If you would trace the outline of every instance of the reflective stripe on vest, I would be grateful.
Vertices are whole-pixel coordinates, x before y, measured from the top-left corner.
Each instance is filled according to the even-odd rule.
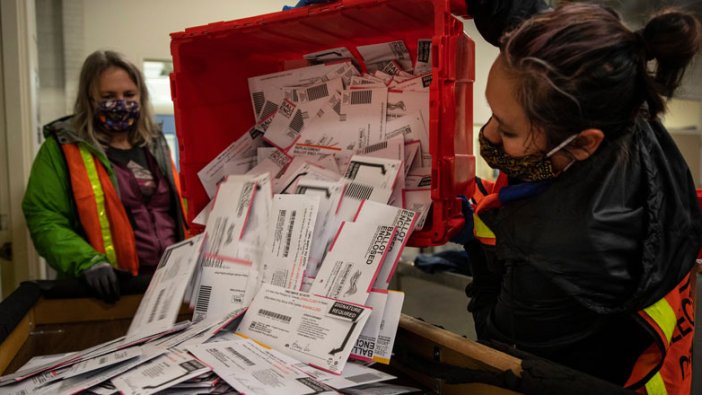
[[[653,337],[650,345],[638,358],[632,369],[631,375],[625,384],[627,388],[635,389],[639,392],[651,395],[689,395],[692,378],[692,343],[694,336],[694,316],[692,288],[689,283],[694,280],[689,273],[682,281],[663,298],[651,305],[637,312],[641,324],[647,328]]]
[[[645,384],[645,388],[648,395],[668,395],[664,381],[659,371]]]
[[[98,158],[91,154],[90,149],[79,144],[61,144],[69,173],[73,197],[81,227],[89,244],[99,253],[105,255],[105,259],[115,266],[130,272],[134,275],[138,275],[139,263],[134,232],[123,205],[115,189],[107,169]]]
[[[677,320],[675,313],[669,302],[664,298],[650,306],[643,310],[657,325],[664,336],[666,341],[665,346],[669,345],[671,341]],[[667,395],[668,392],[661,374],[659,370],[644,386],[648,395]]]
[[[474,213],[473,215],[474,225],[474,236],[483,244],[495,246],[496,244],[496,239],[494,234],[490,228],[482,221],[478,215]]]
[[[666,344],[670,344],[677,320],[675,312],[668,301],[664,297],[660,300],[647,308],[643,309],[656,323],[662,331],[666,339]]]
[[[81,144],[79,150],[94,194],[97,207],[97,215],[99,220],[101,233],[106,257],[112,266],[117,266],[117,260],[114,246],[111,235],[110,224],[105,205],[105,195],[100,182],[98,174],[92,154]]]

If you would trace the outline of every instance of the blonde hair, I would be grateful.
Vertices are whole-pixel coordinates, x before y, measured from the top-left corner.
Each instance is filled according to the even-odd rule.
[[[85,60],[81,70],[77,95],[74,107],[73,124],[79,137],[98,146],[109,145],[111,137],[108,133],[102,132],[94,127],[95,112],[97,103],[92,99],[98,97],[99,91],[99,78],[104,71],[111,68],[119,68],[125,71],[137,87],[140,97],[140,114],[136,128],[129,132],[129,142],[135,146],[140,146],[151,144],[158,132],[152,119],[152,112],[148,94],[143,75],[136,66],[119,53],[107,50],[98,50],[89,55]]]

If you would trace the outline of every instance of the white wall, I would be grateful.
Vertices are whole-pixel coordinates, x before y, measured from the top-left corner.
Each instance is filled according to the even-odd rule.
[[[231,20],[278,11],[285,5],[295,4],[297,0],[257,0],[253,1],[233,0],[208,0],[204,1],[188,0],[119,0],[84,0],[83,9],[84,20],[83,24],[84,34],[84,56],[97,49],[112,49],[120,51],[137,63],[146,58],[170,59],[170,33],[184,30],[185,28],[214,22]]]

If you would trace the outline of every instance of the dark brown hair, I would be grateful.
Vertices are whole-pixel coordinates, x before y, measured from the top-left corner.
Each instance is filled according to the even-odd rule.
[[[517,81],[517,99],[523,106],[532,124],[532,130],[539,129],[546,131],[549,144],[554,147],[568,136],[588,128],[598,128],[604,132],[607,139],[615,139],[629,129],[645,102],[651,119],[665,110],[665,98],[670,97],[678,86],[686,68],[700,47],[701,23],[691,14],[678,10],[667,10],[653,16],[642,30],[635,33],[624,25],[616,12],[598,5],[579,3],[567,3],[551,11],[531,18],[503,37],[501,56],[508,71]]]
[[[148,92],[143,75],[136,66],[119,53],[107,50],[98,50],[89,55],[85,60],[81,70],[77,95],[74,107],[73,123],[79,136],[85,140],[89,141],[97,146],[110,144],[110,135],[95,128],[93,123],[96,109],[96,101],[99,96],[99,80],[102,73],[108,69],[113,68],[123,69],[138,88],[140,96],[140,116],[135,129],[129,133],[129,140],[132,145],[139,146],[151,143],[158,132],[153,122]]]

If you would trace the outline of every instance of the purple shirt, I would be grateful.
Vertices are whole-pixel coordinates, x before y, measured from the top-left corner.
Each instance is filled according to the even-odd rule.
[[[129,150],[108,149],[108,156],[112,163],[118,181],[120,197],[134,230],[136,245],[140,266],[139,273],[153,273],[165,248],[177,241],[176,223],[172,213],[175,209],[171,198],[169,186],[152,155],[145,148],[135,147]]]

